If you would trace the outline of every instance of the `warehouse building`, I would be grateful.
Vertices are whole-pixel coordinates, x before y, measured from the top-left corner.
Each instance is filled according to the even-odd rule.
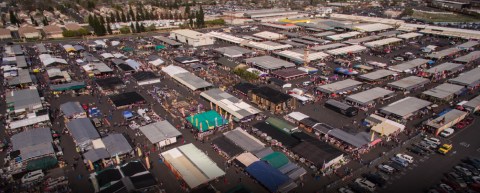
[[[191,30],[185,29],[181,29],[183,30],[175,30],[170,32],[170,38],[174,39],[178,41],[195,47],[200,46],[212,45],[214,43],[214,39],[202,33]]]

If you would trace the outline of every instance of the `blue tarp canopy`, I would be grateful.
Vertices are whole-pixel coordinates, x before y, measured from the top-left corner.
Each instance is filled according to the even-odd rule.
[[[427,63],[430,65],[434,64],[436,62],[432,60],[429,60]]]
[[[289,178],[278,170],[274,168],[270,165],[263,161],[257,161],[252,164],[246,168],[246,171],[259,182],[271,192],[277,192],[277,190],[289,180]]]
[[[100,110],[96,107],[91,107],[93,108],[89,108],[88,112],[89,112],[90,117],[93,117],[100,116]]]
[[[131,111],[123,111],[123,117],[126,119],[133,117],[133,115]]]

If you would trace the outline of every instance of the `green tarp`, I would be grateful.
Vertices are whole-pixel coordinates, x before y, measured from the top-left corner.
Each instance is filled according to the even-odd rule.
[[[130,47],[125,47],[121,49],[124,50],[122,51],[129,52],[134,50],[134,49]]]
[[[45,157],[29,161],[28,161],[26,169],[29,171],[32,171],[41,169],[43,170],[52,168],[56,166],[58,162],[56,158],[54,157],[49,156]]]
[[[296,127],[289,124],[287,122],[277,118],[273,117],[269,117],[266,121],[267,123],[282,131],[283,132],[288,133],[286,134],[291,134]]]
[[[155,48],[156,52],[157,51],[167,48],[163,45],[156,45]]]
[[[202,132],[216,128],[214,127],[216,126],[220,126],[228,124],[228,120],[222,118],[220,114],[213,110],[206,112],[187,117],[186,119],[197,129]]]
[[[279,152],[274,152],[270,154],[261,159],[262,160],[267,162],[273,167],[277,169],[289,163],[289,160],[283,153]]]

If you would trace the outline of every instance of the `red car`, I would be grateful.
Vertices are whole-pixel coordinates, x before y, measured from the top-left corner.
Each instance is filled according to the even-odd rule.
[[[474,118],[470,116],[468,117],[467,117],[455,125],[455,128],[460,129],[462,129],[468,126],[473,123],[474,119]]]
[[[86,111],[87,111],[89,107],[88,106],[87,104],[82,104],[82,108]]]

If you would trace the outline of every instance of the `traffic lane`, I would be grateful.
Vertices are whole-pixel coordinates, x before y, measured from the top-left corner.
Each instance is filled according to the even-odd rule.
[[[445,173],[451,171],[455,165],[461,163],[461,160],[469,156],[475,157],[480,155],[480,152],[476,150],[480,147],[480,140],[477,139],[480,134],[480,130],[476,129],[480,126],[480,121],[475,120],[475,122],[467,128],[461,130],[453,137],[447,140],[451,140],[453,147],[452,151],[447,155],[441,155],[437,153],[432,154],[425,162],[416,162],[417,166],[411,170],[407,170],[405,175],[396,180],[390,185],[380,191],[387,193],[419,192],[424,191],[433,186],[439,184]],[[462,146],[461,143],[466,143],[470,146]],[[477,115],[476,119],[478,119]]]

